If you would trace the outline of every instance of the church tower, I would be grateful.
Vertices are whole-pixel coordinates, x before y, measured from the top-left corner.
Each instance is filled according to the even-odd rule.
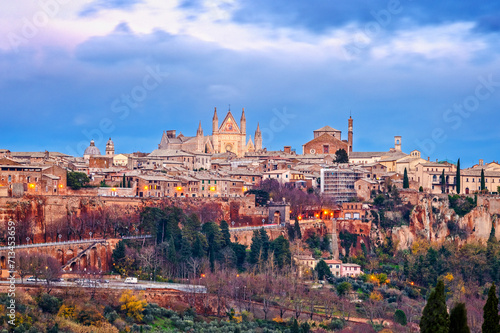
[[[353,149],[353,120],[351,116],[350,117],[348,121],[348,145],[349,149],[348,153],[351,153]]]
[[[110,157],[114,156],[115,152],[114,144],[110,137],[106,144],[106,147],[105,152],[106,156]]]
[[[255,140],[254,138],[255,146],[255,151],[259,151],[262,150],[262,136],[259,124],[258,122],[257,128],[255,132]]]

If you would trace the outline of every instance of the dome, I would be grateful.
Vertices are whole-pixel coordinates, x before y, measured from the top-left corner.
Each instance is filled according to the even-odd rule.
[[[88,156],[101,155],[100,151],[95,145],[95,144],[94,140],[91,140],[90,145],[90,146],[86,148],[84,152],[84,156]]]

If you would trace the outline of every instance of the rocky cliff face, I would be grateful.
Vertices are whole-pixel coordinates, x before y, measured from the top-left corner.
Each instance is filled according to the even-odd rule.
[[[471,241],[479,241],[486,242],[489,236],[491,230],[492,224],[495,224],[495,231],[497,239],[500,239],[500,228],[498,224],[496,212],[492,212],[488,203],[492,200],[496,200],[500,201],[500,199],[491,199],[488,201],[478,201],[482,205],[478,206],[462,217],[456,214],[454,210],[449,208],[448,198],[444,196],[434,197],[422,196],[410,215],[410,224],[399,227],[395,227],[390,230],[383,231],[372,227],[371,238],[372,243],[376,246],[386,236],[391,236],[399,250],[407,249],[411,247],[414,242],[419,239],[425,239],[437,243],[441,243],[447,241],[455,241],[460,244],[464,244]]]

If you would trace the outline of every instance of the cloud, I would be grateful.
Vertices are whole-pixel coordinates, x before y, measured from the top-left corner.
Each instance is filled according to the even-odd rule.
[[[142,0],[96,0],[83,7],[79,14],[82,17],[95,15],[99,13],[100,11],[105,10],[113,9],[126,10],[130,10],[137,4],[142,2]]]

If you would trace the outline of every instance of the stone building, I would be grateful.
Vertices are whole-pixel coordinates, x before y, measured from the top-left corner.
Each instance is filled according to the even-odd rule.
[[[255,144],[250,137],[247,142],[247,138],[245,112],[243,108],[239,126],[229,109],[220,126],[219,125],[217,111],[215,107],[212,123],[212,135],[205,136],[200,121],[196,135],[192,137],[185,136],[181,133],[177,136],[175,130],[169,130],[164,132],[158,148],[162,150],[166,149],[171,150],[181,150],[194,153],[205,153],[216,154],[220,153],[231,152],[235,154],[239,157],[243,157],[248,152],[252,152],[262,150],[262,134],[258,124],[255,133]]]
[[[353,120],[351,116],[348,121],[348,140],[341,140],[341,131],[333,128],[329,126],[325,126],[317,130],[313,131],[314,139],[308,142],[303,145],[303,154],[334,154],[339,149],[344,149],[349,155],[352,151],[353,141]]]

